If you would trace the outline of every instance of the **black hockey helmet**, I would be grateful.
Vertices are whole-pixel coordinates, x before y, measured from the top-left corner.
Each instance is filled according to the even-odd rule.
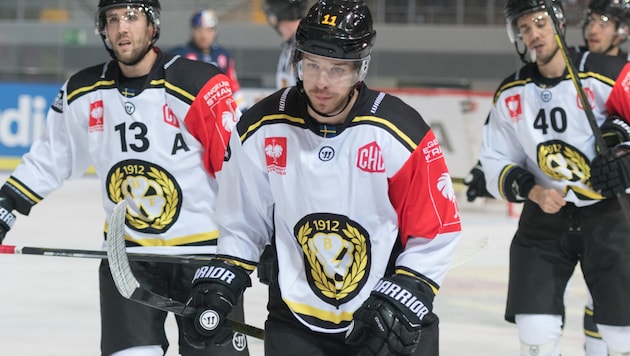
[[[99,0],[98,7],[95,18],[95,33],[101,37],[108,51],[113,55],[111,52],[111,47],[105,33],[105,14],[107,10],[116,7],[126,6],[138,8],[145,12],[147,18],[155,28],[155,32],[152,39],[151,45],[154,45],[158,39],[160,34],[160,18],[161,6],[158,0]]]
[[[587,16],[592,12],[594,12],[605,15],[613,17],[618,23],[622,23],[627,25],[630,24],[630,0],[592,0],[589,4],[587,10],[586,9]]]
[[[369,58],[375,39],[376,33],[373,27],[372,15],[366,4],[361,0],[321,0],[312,6],[300,23],[296,32],[296,46],[299,51],[326,57],[353,60],[364,60]]]
[[[279,21],[288,20],[298,20],[304,17],[307,6],[307,0],[265,0],[263,7],[268,23],[275,27]]]
[[[526,48],[519,49],[519,42],[522,42],[517,23],[517,21],[520,17],[529,13],[543,11],[547,12],[548,10],[545,0],[507,0],[504,7],[504,13],[506,21],[507,30],[510,41],[514,43],[517,52],[523,62],[528,62],[525,57],[527,50]],[[558,20],[560,28],[564,31],[565,29],[566,19],[564,15],[564,11],[560,0],[550,0],[551,4],[551,9]]]
[[[622,42],[626,40],[630,31],[630,0],[592,0],[589,4],[585,13],[585,18],[583,23],[582,32],[585,42],[587,41],[586,30],[593,12],[597,13],[601,15],[611,17],[616,23],[617,34]],[[613,47],[614,43],[609,46]]]

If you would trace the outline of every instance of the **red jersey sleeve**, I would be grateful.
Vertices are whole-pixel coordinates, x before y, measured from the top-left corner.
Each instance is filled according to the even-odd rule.
[[[630,63],[624,66],[615,83],[606,103],[607,111],[611,114],[616,114],[622,117],[627,121],[630,122]]]
[[[391,178],[389,184],[389,190],[390,199],[398,214],[401,238],[404,246],[409,236],[428,238],[431,239],[442,233],[461,231],[461,224],[455,194],[445,160],[439,144],[432,131],[428,132],[398,173]]]
[[[224,159],[231,132],[240,116],[238,111],[229,80],[225,75],[220,74],[211,78],[198,93],[185,117],[185,122],[191,134],[201,142],[205,149],[203,160],[207,170],[214,178],[221,169]]]

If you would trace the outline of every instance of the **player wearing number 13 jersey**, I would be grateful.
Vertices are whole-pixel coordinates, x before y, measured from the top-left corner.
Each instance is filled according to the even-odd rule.
[[[67,179],[79,178],[92,165],[102,187],[102,203],[108,217],[117,202],[124,200],[129,203],[126,214],[125,238],[129,250],[136,252],[153,252],[165,254],[215,254],[218,226],[213,219],[218,186],[215,179],[221,170],[230,133],[240,116],[234,100],[228,78],[213,65],[168,54],[153,46],[159,35],[160,7],[158,0],[100,0],[96,20],[96,28],[113,60],[81,70],[64,83],[48,114],[45,134],[32,145],[31,149],[1,189],[1,206],[7,211],[14,210],[26,214]],[[122,298],[114,286],[107,261],[103,260],[99,273],[102,326],[101,350],[103,355],[163,355],[169,345],[164,329],[166,313]],[[131,261],[134,273],[156,293],[184,302],[188,296],[190,281],[196,266]],[[204,350],[196,350],[184,341],[180,331],[179,352],[183,355],[248,355],[244,335],[235,334],[227,347],[210,346]],[[237,310],[242,321],[242,304]]]

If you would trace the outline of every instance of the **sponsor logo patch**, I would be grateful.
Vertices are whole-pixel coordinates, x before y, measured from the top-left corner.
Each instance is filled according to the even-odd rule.
[[[177,118],[171,109],[166,105],[164,105],[162,109],[163,110],[164,122],[168,124],[177,128],[179,127],[179,123]]]
[[[520,94],[516,94],[505,99],[505,104],[509,114],[511,120],[515,123],[522,119],[522,106]]]
[[[103,102],[101,100],[94,102],[90,103],[89,112],[89,122],[88,126],[89,128],[89,132],[103,131],[104,109]]]
[[[384,172],[385,170],[384,162],[381,149],[379,145],[375,141],[368,144],[359,148],[358,152],[357,161],[356,165],[360,170],[371,173],[375,173]]]
[[[273,172],[278,174],[285,175],[286,173],[286,164],[287,146],[286,137],[267,137],[265,139],[264,150],[266,159],[267,169],[269,173]]]

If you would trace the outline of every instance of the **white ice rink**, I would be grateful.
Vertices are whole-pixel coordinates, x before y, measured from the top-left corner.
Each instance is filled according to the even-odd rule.
[[[0,356],[78,356],[99,355],[99,337],[100,331],[97,277],[98,260],[73,258],[18,255],[0,255]],[[507,282],[508,248],[517,220],[508,216],[505,203],[493,202],[469,204],[460,198],[464,232],[461,249],[485,236],[492,238],[489,247],[466,263],[450,271],[436,299],[435,310],[441,318],[441,356],[499,356],[518,355],[519,345],[514,325],[504,321],[503,316]],[[98,183],[93,177],[67,182],[62,189],[53,193],[33,209],[29,217],[18,215],[16,224],[5,240],[5,244],[23,246],[36,246],[79,249],[100,249],[102,240],[103,213],[101,207]],[[581,275],[577,275],[567,296],[567,323],[562,342],[563,355],[574,356],[583,355],[582,314],[585,298],[584,285]],[[247,323],[262,327],[265,316],[266,289],[257,283],[245,293]],[[178,355],[176,348],[176,333],[174,320],[170,317],[167,325],[171,344],[167,356]],[[263,355],[261,341],[249,338],[251,356]],[[6,174],[0,174],[0,183],[6,179]]]

